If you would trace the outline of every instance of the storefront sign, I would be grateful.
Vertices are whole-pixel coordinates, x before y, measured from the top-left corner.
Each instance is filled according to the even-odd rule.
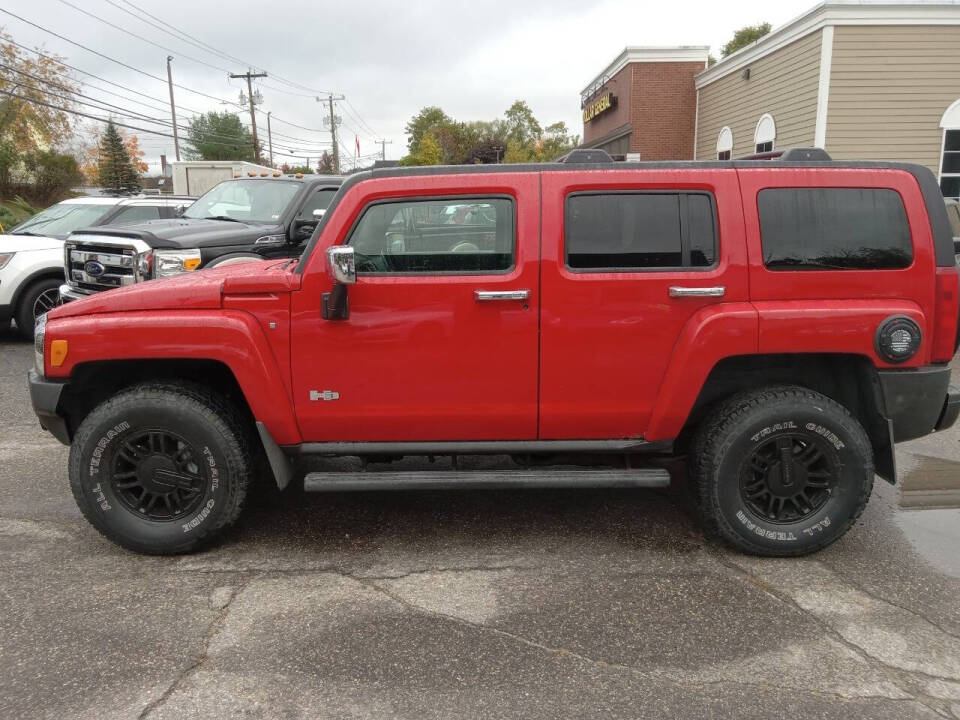
[[[583,109],[583,121],[587,122],[593,119],[599,115],[615,107],[617,103],[617,99],[613,94],[608,92]]]

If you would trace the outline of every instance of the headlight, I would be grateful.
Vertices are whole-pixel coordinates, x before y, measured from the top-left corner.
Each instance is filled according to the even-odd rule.
[[[38,374],[44,375],[44,352],[45,328],[47,321],[47,314],[43,313],[35,319],[35,324],[34,339],[35,367]]]
[[[156,250],[152,251],[153,259],[153,277],[163,277],[172,276],[196,270],[200,266],[201,256],[199,249],[190,249],[188,250]]]
[[[13,257],[16,253],[11,252],[9,253],[0,253],[0,269],[3,269]]]

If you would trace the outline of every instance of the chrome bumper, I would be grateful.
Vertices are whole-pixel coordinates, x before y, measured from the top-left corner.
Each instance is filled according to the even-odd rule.
[[[62,302],[64,303],[85,298],[95,293],[92,291],[84,291],[74,287],[66,283],[60,285],[58,290]]]

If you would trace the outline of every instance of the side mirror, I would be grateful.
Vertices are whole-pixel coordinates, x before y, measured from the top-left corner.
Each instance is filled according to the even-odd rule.
[[[327,254],[330,268],[336,283],[344,285],[356,284],[355,252],[354,248],[349,246],[335,246],[328,249]]]
[[[312,211],[312,217],[318,221],[323,218],[326,211],[326,209],[316,209]]]
[[[341,320],[349,318],[349,306],[347,294],[347,286],[356,283],[355,252],[353,247],[345,246],[335,246],[327,250],[328,260],[335,284],[329,293],[324,293],[322,297],[322,318],[329,320]]]

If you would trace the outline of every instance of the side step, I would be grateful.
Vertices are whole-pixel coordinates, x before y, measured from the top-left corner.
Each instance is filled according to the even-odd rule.
[[[333,492],[379,490],[475,489],[494,488],[574,488],[597,487],[626,488],[662,488],[671,485],[668,470],[657,468],[625,469],[586,469],[563,469],[480,471],[444,471],[354,472],[308,473],[304,479],[304,489],[309,492]]]

